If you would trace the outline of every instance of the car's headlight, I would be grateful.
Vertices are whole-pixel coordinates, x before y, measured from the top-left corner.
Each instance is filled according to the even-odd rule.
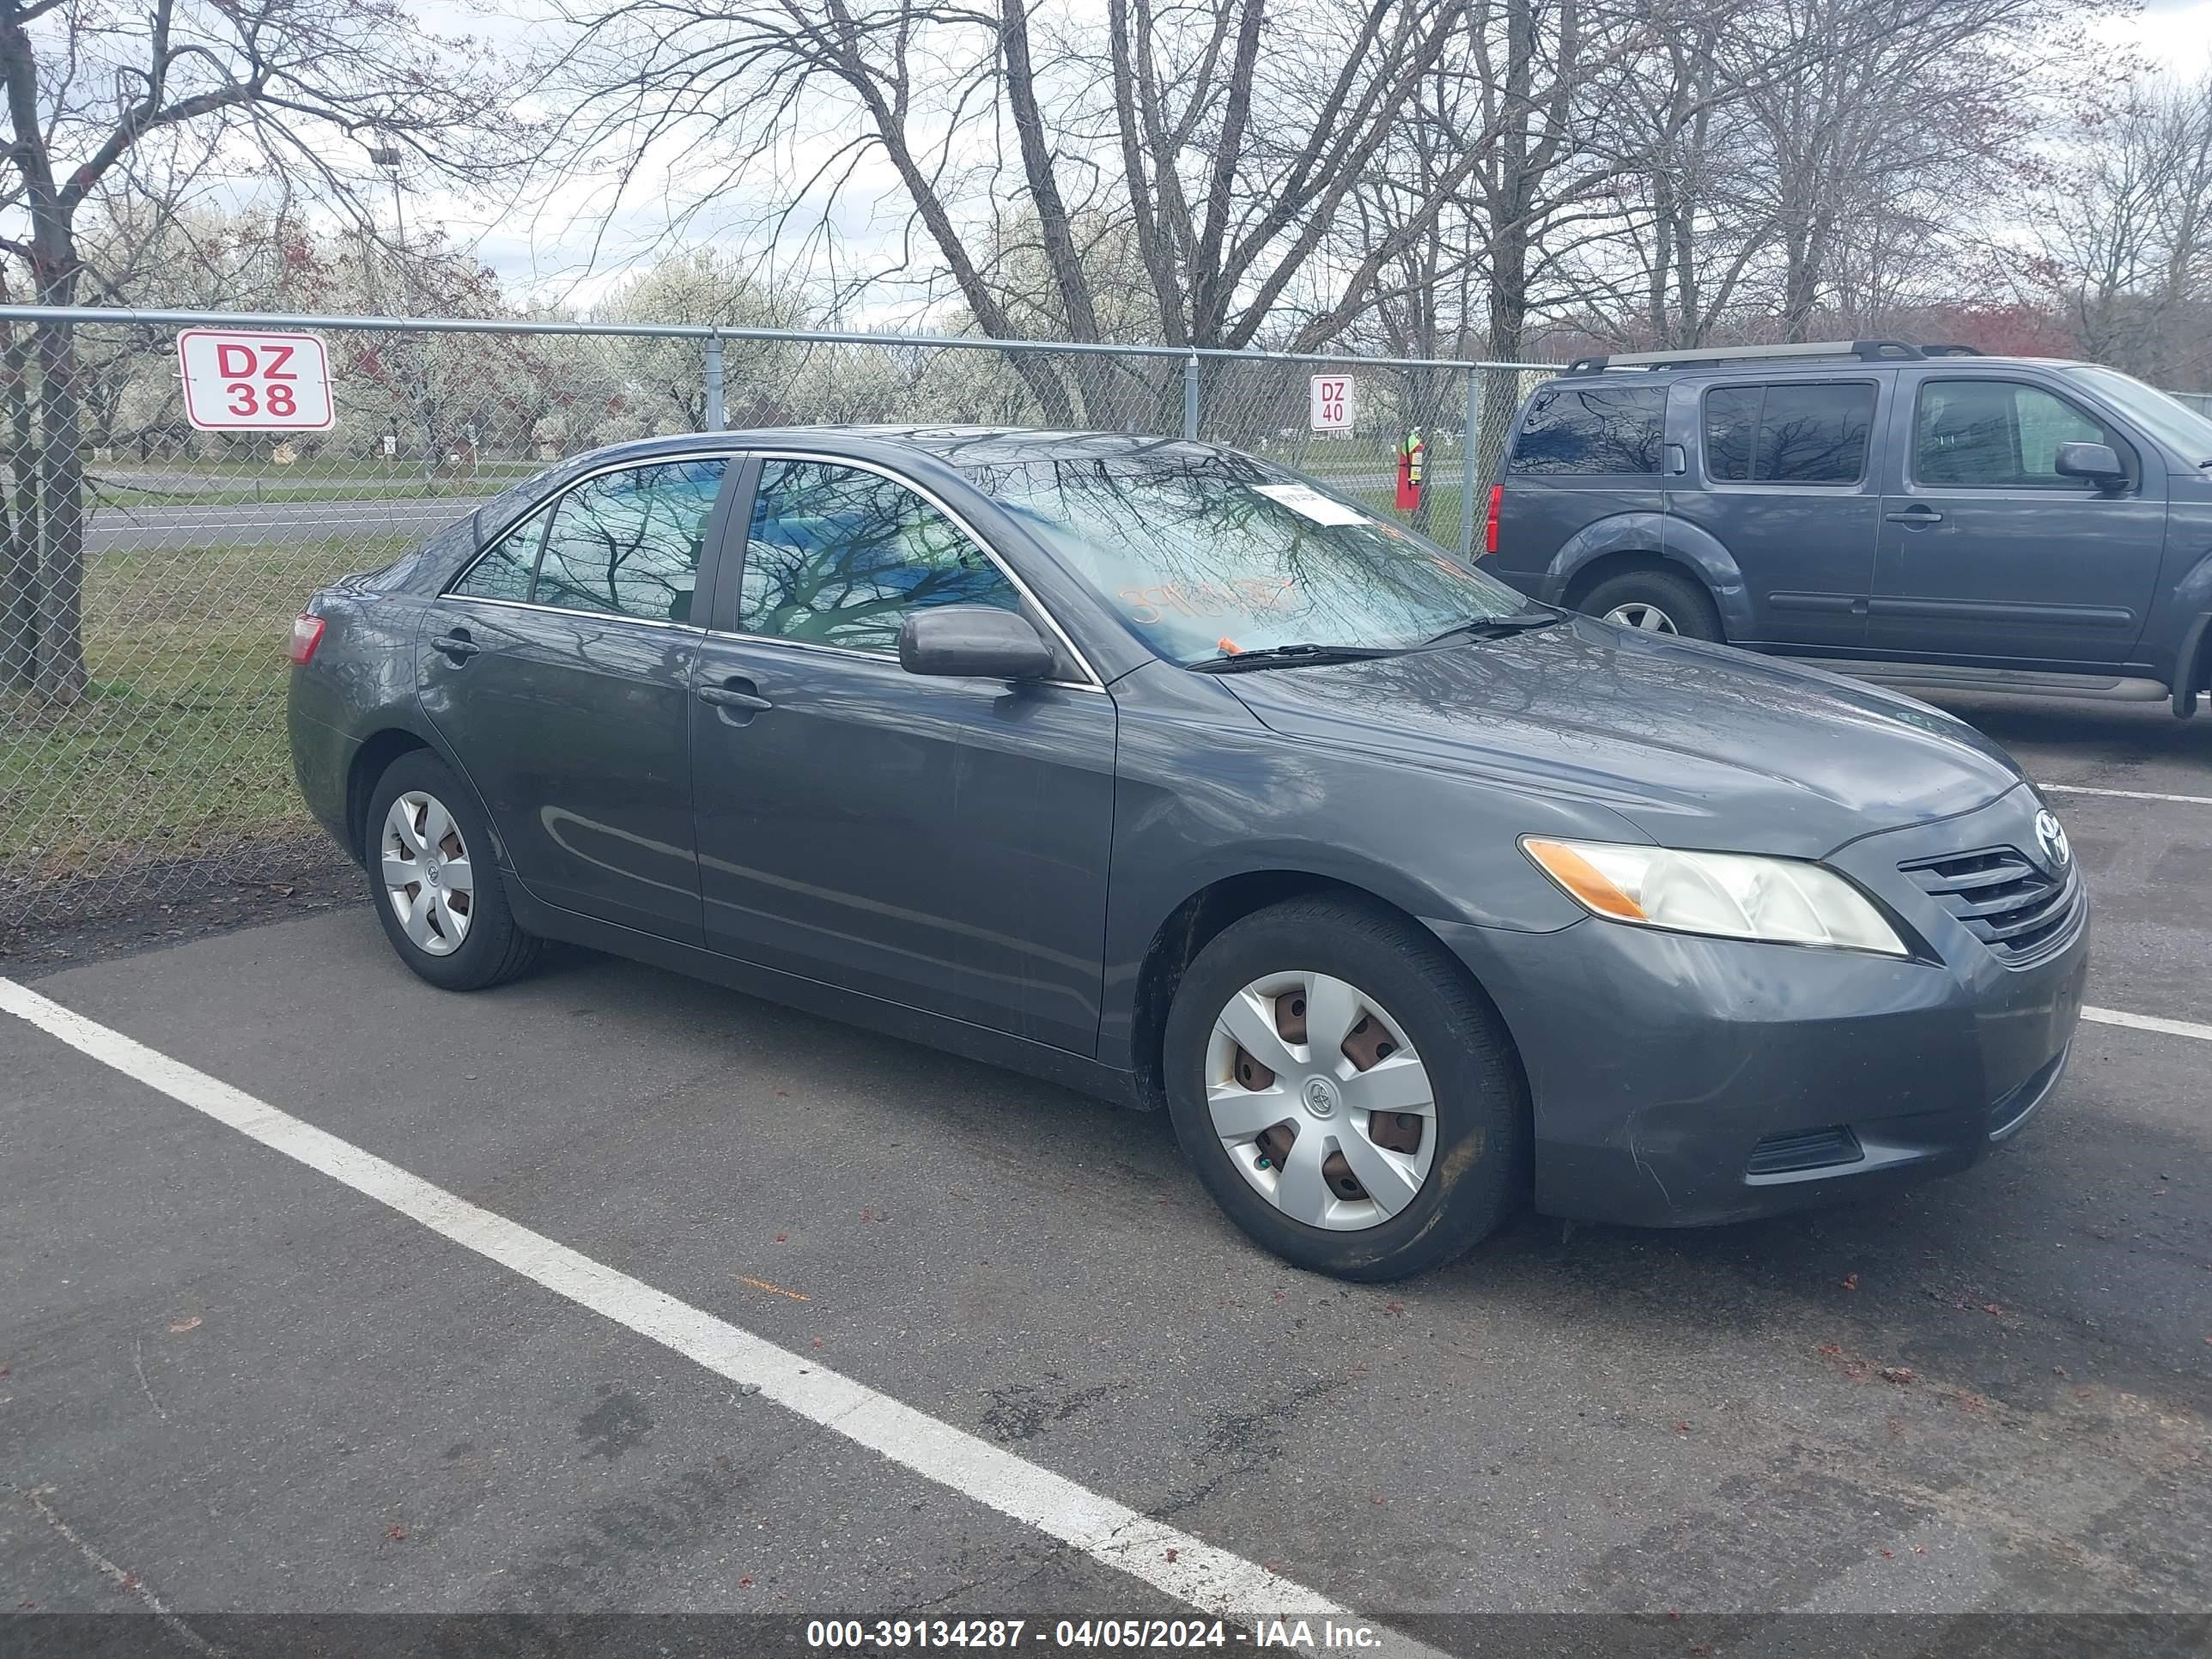
[[[1528,838],[1520,843],[1528,854],[1563,890],[1595,915],[1615,921],[1686,933],[1910,956],[1910,951],[1874,904],[1844,878],[1819,864],[1799,860],[1686,851],[1650,846]]]

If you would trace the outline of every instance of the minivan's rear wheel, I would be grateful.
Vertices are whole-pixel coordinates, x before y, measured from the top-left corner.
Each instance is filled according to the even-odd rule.
[[[1579,609],[1604,620],[1645,632],[1675,635],[1719,642],[1724,635],[1711,599],[1698,583],[1686,576],[1661,570],[1635,570],[1601,581],[1580,599]]]
[[[491,836],[465,787],[447,766],[426,750],[399,756],[386,771],[372,795],[368,825],[369,882],[380,921],[399,957],[421,977],[445,989],[473,990],[500,983],[527,970],[537,960],[540,942],[520,929],[512,917],[493,858]]]
[[[1382,1280],[1414,1273],[1453,1257],[1495,1229],[1525,1190],[1526,1094],[1517,1065],[1493,1010],[1437,943],[1378,907],[1316,897],[1289,901],[1237,922],[1206,945],[1184,974],[1168,1018],[1164,1056],[1170,1112],[1178,1139],[1212,1196],[1261,1244],[1301,1267],[1350,1278]]]

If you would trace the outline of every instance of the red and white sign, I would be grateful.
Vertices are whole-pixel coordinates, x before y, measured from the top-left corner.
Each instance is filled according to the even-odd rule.
[[[1355,381],[1351,376],[1338,374],[1318,374],[1310,379],[1310,424],[1313,430],[1324,432],[1352,430],[1355,423]]]
[[[194,328],[179,332],[178,345],[187,417],[194,428],[204,430],[321,430],[331,428],[335,416],[324,342],[311,335]]]

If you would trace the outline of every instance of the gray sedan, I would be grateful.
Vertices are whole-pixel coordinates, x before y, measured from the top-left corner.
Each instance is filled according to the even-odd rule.
[[[1526,1202],[1558,1215],[1663,1225],[1728,1221],[1965,1167],[2021,1128],[2056,1087],[2074,1033],[2087,957],[2088,901],[2058,823],[2008,759],[1964,725],[1914,702],[1801,667],[1538,607],[1403,527],[1297,475],[1216,447],[1121,435],[871,428],[702,434],[596,451],[505,493],[392,565],[319,592],[295,629],[290,721],[298,781],[316,817],[360,862],[392,948],[432,984],[477,990],[526,971],[548,939],[597,946],[1167,1113],[1207,1190],[1260,1244],[1305,1267],[1368,1279],[1415,1273],[1467,1249]]]

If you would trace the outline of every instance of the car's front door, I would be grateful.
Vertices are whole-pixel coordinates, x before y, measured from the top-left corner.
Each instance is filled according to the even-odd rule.
[[[1751,599],[1756,642],[1842,649],[1863,643],[1878,537],[1881,489],[1871,464],[1880,385],[1877,377],[1839,377],[1832,380],[1792,378],[1709,386],[1698,395],[1698,434],[1703,487],[1669,492],[1670,525],[1696,525],[1725,549],[1741,569]]]
[[[1875,591],[1869,603],[1869,647],[1904,658],[1989,658],[2060,666],[2105,667],[2124,663],[2142,633],[2154,592],[2166,534],[2166,479],[2155,450],[2137,443],[2116,422],[2031,378],[1948,367],[1899,370]],[[2057,448],[2068,441],[2111,444],[2130,472],[2126,488],[2112,492],[2056,471]]]
[[[901,668],[896,647],[902,617],[913,608],[945,604],[1006,605],[1044,620],[1006,572],[944,505],[889,473],[848,461],[765,456],[746,524],[740,580],[723,581],[699,664],[692,714],[697,837],[708,946],[738,958],[1088,1055],[1095,1051],[1113,803],[1115,706],[1071,659],[1063,681],[1031,684],[915,676]]]
[[[493,542],[427,613],[416,651],[422,707],[481,792],[515,873],[532,892],[553,904],[690,944],[702,937],[692,817],[690,741],[692,682],[703,630],[690,612],[705,549],[714,545],[732,459],[714,454],[612,469],[587,477]]]

